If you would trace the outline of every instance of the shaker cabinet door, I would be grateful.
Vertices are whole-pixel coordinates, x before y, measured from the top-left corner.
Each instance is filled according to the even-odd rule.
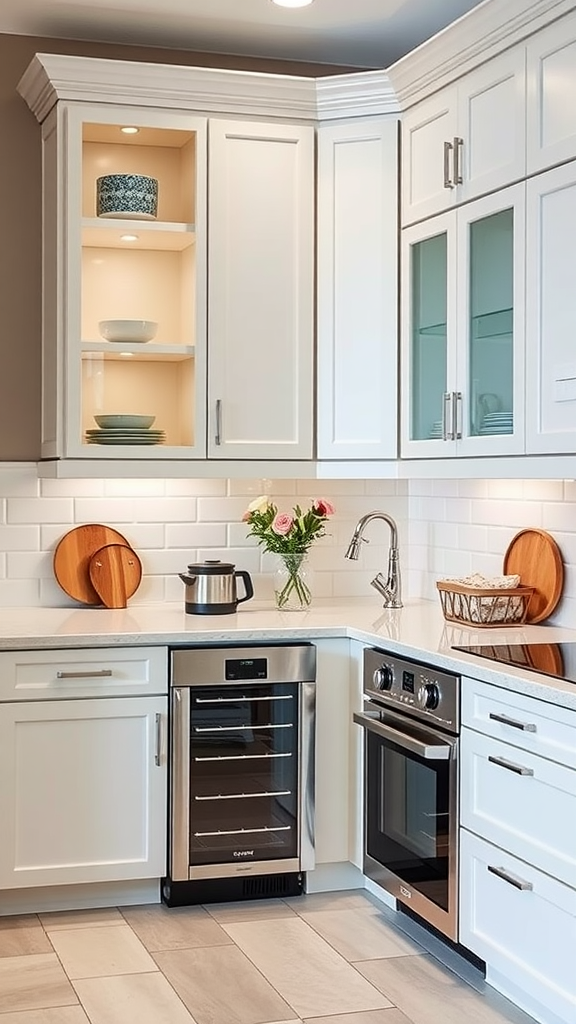
[[[212,458],[237,458],[308,459],[312,457],[313,390],[314,234],[314,133],[312,127],[258,122],[213,120],[209,124],[209,138],[208,385],[208,455]]]
[[[162,877],[166,869],[166,729],[167,697],[52,701],[32,701],[0,705],[0,817],[3,825],[0,847],[0,889]]]

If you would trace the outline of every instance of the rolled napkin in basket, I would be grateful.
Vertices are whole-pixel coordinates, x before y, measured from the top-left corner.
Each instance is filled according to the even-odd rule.
[[[461,621],[489,624],[521,621],[524,615],[525,606],[523,597],[488,597],[484,594],[476,596],[454,592],[451,595],[451,616]],[[465,577],[444,579],[441,583],[480,591],[514,589],[520,586],[520,576],[516,574],[493,577],[486,577],[478,572]]]

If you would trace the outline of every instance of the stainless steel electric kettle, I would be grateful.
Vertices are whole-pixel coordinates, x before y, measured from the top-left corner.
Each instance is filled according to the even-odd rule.
[[[186,585],[185,602],[185,612],[193,614],[218,614],[235,613],[238,604],[250,599],[254,594],[251,576],[247,571],[235,570],[235,565],[217,560],[206,560],[205,562],[188,565],[188,572],[178,574]],[[244,597],[237,597],[236,580],[239,576],[243,581],[245,592]]]

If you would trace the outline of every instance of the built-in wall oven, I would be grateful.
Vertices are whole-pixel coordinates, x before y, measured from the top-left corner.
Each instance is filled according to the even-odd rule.
[[[459,677],[371,648],[364,650],[364,708],[353,720],[365,730],[364,759],[365,771],[364,872],[408,909],[452,940],[457,940],[458,785]]]
[[[285,645],[181,648],[171,651],[170,708],[169,868],[163,887],[163,900],[170,906],[210,901],[298,894],[303,891],[305,872],[314,866],[314,759],[316,648],[310,643]]]

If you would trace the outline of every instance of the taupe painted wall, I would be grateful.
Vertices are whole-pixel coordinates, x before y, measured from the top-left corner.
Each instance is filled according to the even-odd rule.
[[[41,345],[41,135],[38,123],[17,91],[17,84],[35,52],[56,53],[268,72],[293,73],[312,76],[342,72],[351,69],[217,54],[0,34],[0,461],[36,461],[40,456]]]

